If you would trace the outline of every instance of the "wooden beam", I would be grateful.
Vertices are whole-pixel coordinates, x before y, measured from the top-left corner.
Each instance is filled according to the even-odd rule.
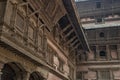
[[[78,37],[75,36],[74,37],[70,39],[70,40],[65,43],[68,44],[74,40],[74,39]]]
[[[74,32],[73,28],[72,30],[68,32],[65,36],[65,38],[71,34],[73,32]]]
[[[71,25],[72,24],[68,24],[61,32],[61,34],[68,29]]]
[[[18,3],[18,7],[22,6],[27,5],[30,3],[28,2],[24,2],[19,4]]]
[[[69,51],[72,51],[80,45],[79,43],[74,47],[71,47],[73,48]]]
[[[71,45],[73,46],[77,41],[78,43],[78,39],[76,39]]]
[[[28,17],[29,17],[35,14],[40,12],[41,8],[28,15]]]

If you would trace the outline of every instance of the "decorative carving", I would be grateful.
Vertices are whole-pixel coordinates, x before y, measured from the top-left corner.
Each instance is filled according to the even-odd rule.
[[[16,23],[16,25],[19,30],[23,32],[24,28],[24,23],[25,25],[24,21],[24,17],[18,12],[17,11]]]
[[[48,5],[47,6],[46,11],[51,19],[52,17],[53,19],[53,13],[55,9],[56,5],[55,1],[49,1]]]
[[[0,62],[0,80],[1,80],[1,75],[3,74],[2,71],[2,70],[4,66],[4,64]]]
[[[26,71],[25,73],[24,71],[23,80],[29,80],[30,76],[30,72]]]

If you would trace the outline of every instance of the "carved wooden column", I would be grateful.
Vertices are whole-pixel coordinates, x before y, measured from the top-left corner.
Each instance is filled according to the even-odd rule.
[[[26,71],[25,71],[23,75],[23,80],[29,80],[30,76],[30,72]]]
[[[13,3],[13,10],[10,21],[10,28],[11,36],[14,37],[15,35],[15,23],[17,12],[17,3]]]
[[[97,74],[97,80],[100,80],[101,76],[100,75],[100,71],[98,69]]]
[[[107,60],[110,60],[110,52],[109,45],[106,45],[106,50],[107,54],[106,57],[107,55]]]
[[[28,43],[28,32],[29,22],[29,18],[30,17],[26,16],[25,21],[25,25],[24,38],[24,42],[26,46]]]
[[[13,11],[10,21],[10,25],[11,29],[14,29],[15,25],[16,16],[17,12],[17,4],[15,3],[13,3]]]
[[[108,71],[110,72],[110,80],[113,80],[113,71],[112,70]]]
[[[0,80],[3,80],[1,78],[2,74],[2,70],[4,66],[4,64],[0,62]]]
[[[38,45],[38,30],[39,32],[38,27],[35,28],[35,34],[34,32],[35,38],[34,36],[35,40],[34,38],[35,47],[36,52],[37,51]]]
[[[42,49],[44,53],[44,55],[42,56],[46,57],[47,55],[46,56],[47,48],[47,40],[45,32],[45,26],[42,27],[43,32],[42,41]]]

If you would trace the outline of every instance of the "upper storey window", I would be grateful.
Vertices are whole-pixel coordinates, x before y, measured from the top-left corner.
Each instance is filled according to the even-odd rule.
[[[105,37],[104,33],[102,32],[98,35],[101,37]]]
[[[106,59],[107,55],[105,51],[100,51],[99,55],[101,59]]]
[[[103,24],[104,23],[104,19],[105,18],[99,17],[97,18],[96,19],[96,24]]]
[[[102,18],[97,18],[97,23],[102,23]]]
[[[96,8],[101,8],[101,2],[96,2]]]
[[[100,51],[100,57],[105,57],[106,56],[106,52],[104,51]]]
[[[17,13],[16,24],[17,28],[21,31],[23,31],[24,27],[24,16],[23,16],[19,13]]]

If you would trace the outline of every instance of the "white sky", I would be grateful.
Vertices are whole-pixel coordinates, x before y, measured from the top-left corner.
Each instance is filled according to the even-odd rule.
[[[83,1],[88,1],[86,0],[75,0],[76,2]]]

